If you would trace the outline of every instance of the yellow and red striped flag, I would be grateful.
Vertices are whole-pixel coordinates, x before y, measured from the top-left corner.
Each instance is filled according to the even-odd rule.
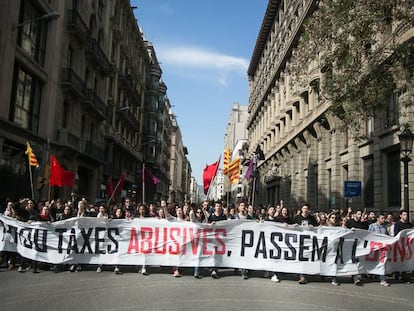
[[[240,163],[241,161],[239,157],[235,159],[230,163],[230,164],[227,171],[227,175],[229,176],[229,180],[231,184],[240,182],[239,181],[240,167]]]
[[[32,150],[31,146],[30,145],[28,141],[27,144],[27,148],[25,152],[25,153],[28,157],[29,165],[32,166],[39,167],[39,164],[37,159],[35,155]]]
[[[234,184],[239,182],[240,175],[240,171],[238,170],[236,171],[234,171],[232,175],[229,176],[229,180],[230,184]]]
[[[230,164],[231,156],[230,149],[225,149],[224,151],[223,168],[223,174],[226,175],[227,175],[228,169]]]

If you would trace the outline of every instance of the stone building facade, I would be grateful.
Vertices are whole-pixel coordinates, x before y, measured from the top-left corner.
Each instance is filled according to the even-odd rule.
[[[0,2],[0,17],[3,25],[0,30],[0,65],[2,72],[0,79],[0,198],[10,197],[14,199],[31,196],[26,151],[26,142],[30,142],[41,166],[33,171],[36,199],[67,197],[73,191],[92,200],[105,197],[105,186],[109,178],[116,184],[122,173],[126,173],[122,196],[130,196],[139,201],[141,197],[141,165],[147,161],[151,170],[162,180],[145,198],[149,201],[168,198],[170,180],[169,169],[172,128],[169,116],[170,105],[166,100],[166,87],[161,78],[162,73],[152,45],[144,40],[129,0],[7,0]],[[76,172],[75,189],[48,187],[49,161],[50,154],[54,155],[65,169]]]
[[[406,119],[390,118],[371,118],[366,122],[361,130],[367,139],[357,141],[337,118],[327,112],[330,106],[329,102],[322,101],[319,95],[321,78],[323,79],[318,62],[302,65],[308,68],[307,76],[300,81],[295,80],[288,69],[292,60],[298,39],[301,35],[301,25],[306,18],[312,15],[316,1],[310,0],[287,1],[283,0],[270,0],[261,27],[248,71],[249,81],[249,116],[247,124],[249,136],[249,153],[254,153],[257,145],[264,151],[265,159],[258,161],[257,193],[255,204],[272,205],[283,199],[287,206],[293,209],[308,201],[313,209],[328,210],[332,208],[345,208],[348,204],[353,207],[377,211],[398,211],[403,205],[403,166],[400,160],[400,146],[398,135],[401,131],[400,124],[407,123],[413,125],[412,113],[408,111]],[[345,181],[353,181],[362,182],[361,196],[350,198],[345,197],[344,189]],[[412,164],[409,165],[409,174],[410,204],[414,203],[414,178]],[[413,29],[406,29],[402,35],[408,40],[413,37]],[[398,107],[398,96],[393,96],[390,100],[389,106]]]

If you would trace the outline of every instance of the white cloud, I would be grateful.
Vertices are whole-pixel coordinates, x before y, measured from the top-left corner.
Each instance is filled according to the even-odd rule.
[[[219,53],[196,47],[175,46],[171,47],[157,47],[157,55],[162,67],[168,67],[170,71],[173,68],[178,71],[182,77],[183,75],[194,78],[194,76],[197,72],[202,78],[209,78],[213,79],[219,84],[224,86],[228,85],[230,77],[234,74],[241,75],[245,75],[248,67],[248,60],[243,58]],[[189,74],[185,74],[187,70]]]
[[[169,47],[160,49],[157,53],[162,62],[172,65],[197,68],[210,68],[212,67],[225,70],[242,70],[246,71],[248,66],[248,61],[243,58],[231,56],[197,48],[191,47]]]

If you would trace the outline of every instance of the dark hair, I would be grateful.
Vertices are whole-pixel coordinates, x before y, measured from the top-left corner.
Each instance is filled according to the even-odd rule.
[[[405,210],[401,210],[399,214],[402,215],[402,213],[406,212],[408,215],[409,211],[404,209]]]
[[[310,204],[307,202],[303,204],[302,207],[306,206],[307,207],[310,209],[311,209]]]

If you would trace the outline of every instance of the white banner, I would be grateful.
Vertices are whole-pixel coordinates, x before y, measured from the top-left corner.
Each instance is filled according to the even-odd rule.
[[[288,227],[281,224],[270,222],[259,223],[247,220],[238,220],[222,221],[212,225],[175,221],[160,220],[152,218],[128,220],[103,220],[99,218],[74,218],[60,222],[48,223],[43,222],[23,223],[11,218],[0,215],[0,250],[16,251],[26,258],[57,264],[75,264],[142,265],[219,267],[251,269],[293,273],[316,274],[329,276],[340,275],[352,275],[361,273],[380,274],[396,271],[414,271],[414,230],[405,230],[395,237],[391,237],[364,230],[353,231],[337,227],[321,227],[313,229]]]

